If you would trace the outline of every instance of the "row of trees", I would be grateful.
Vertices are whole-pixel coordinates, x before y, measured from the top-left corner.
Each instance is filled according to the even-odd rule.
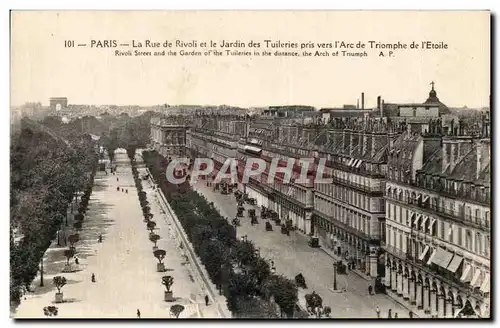
[[[130,155],[135,153],[135,149],[140,148],[145,148],[150,139],[150,121],[153,116],[158,115],[158,113],[148,111],[139,116],[130,117],[128,114],[112,115],[105,113],[101,114],[99,119],[93,116],[86,116],[73,120],[67,124],[63,123],[60,117],[54,116],[47,116],[42,123],[66,138],[70,138],[76,135],[85,134],[91,134],[101,137],[100,143],[107,151],[112,162],[114,158],[114,151],[119,148],[127,149]]]
[[[30,290],[30,286],[38,271],[42,257],[56,235],[61,226],[67,224],[67,209],[73,202],[78,192],[87,190],[92,185],[97,166],[98,159],[94,143],[89,135],[74,136],[69,140],[63,138],[50,129],[28,119],[22,119],[20,132],[11,138],[11,188],[10,208],[11,212],[10,229],[10,290],[11,306],[16,307],[19,303],[23,289]]]
[[[143,158],[178,217],[186,233],[212,280],[226,297],[229,310],[236,316],[243,317],[277,317],[276,304],[278,305],[282,316],[292,317],[295,312],[298,295],[297,284],[284,276],[271,273],[269,264],[263,259],[259,255],[251,241],[237,239],[234,227],[222,217],[212,204],[190,188],[188,184],[176,185],[169,184],[163,173],[168,162],[156,152],[143,152]]]

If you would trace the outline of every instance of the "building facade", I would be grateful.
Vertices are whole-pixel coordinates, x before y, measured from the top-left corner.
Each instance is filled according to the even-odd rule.
[[[434,317],[454,317],[469,303],[479,317],[489,317],[490,269],[490,236],[491,232],[490,205],[490,142],[488,128],[478,135],[469,133],[461,123],[447,134],[443,133],[439,120],[430,121],[430,130],[423,134],[408,132],[401,134],[389,152],[387,179],[385,188],[386,208],[386,236],[385,240],[386,260],[385,283],[390,294]]]

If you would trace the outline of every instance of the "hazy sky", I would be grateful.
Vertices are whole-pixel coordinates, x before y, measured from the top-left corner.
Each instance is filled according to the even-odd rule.
[[[11,61],[11,105],[19,105],[27,101],[39,101],[46,106],[49,97],[64,96],[73,104],[132,104],[143,105],[164,104],[227,104],[241,106],[262,106],[284,104],[302,104],[320,107],[356,104],[361,92],[365,91],[365,103],[368,108],[375,106],[377,95],[381,95],[386,102],[423,102],[427,97],[431,81],[435,81],[439,99],[450,107],[467,105],[471,107],[488,105],[490,92],[490,12],[363,12],[335,11],[297,12],[239,12],[223,11],[201,12],[76,12],[31,12],[12,12]],[[368,51],[368,57],[227,57],[117,57],[114,50],[126,48],[100,49],[76,46],[94,40],[116,40],[120,43],[130,43],[134,40],[143,42],[147,39],[160,42],[180,40],[201,42],[212,40],[219,43],[223,40],[248,42],[252,40],[261,43],[260,51],[264,49],[264,40],[277,40],[301,43],[346,41],[350,43],[377,41],[385,43],[403,42],[442,41],[448,44],[448,50],[396,50],[393,57],[381,58],[377,50],[363,49],[353,51]],[[64,40],[74,40],[75,48],[64,48]],[[141,51],[155,51],[142,47]]]

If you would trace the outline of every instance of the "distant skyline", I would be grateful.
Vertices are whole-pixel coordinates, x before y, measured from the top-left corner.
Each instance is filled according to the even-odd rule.
[[[489,107],[490,85],[490,17],[487,11],[464,12],[459,11],[439,12],[351,12],[320,11],[312,12],[242,12],[220,11],[198,12],[93,12],[77,11],[25,12],[13,11],[12,15],[11,82],[11,106],[18,106],[28,102],[39,102],[47,106],[50,97],[67,97],[70,104],[155,106],[160,104],[225,105],[244,107],[265,107],[275,105],[308,105],[316,107],[340,107],[345,104],[356,105],[361,93],[365,92],[365,108],[374,108],[379,94],[386,102],[403,103],[420,103],[426,100],[433,80],[440,100],[449,107]],[[448,43],[449,50],[405,51],[396,52],[394,58],[379,58],[373,50],[367,58],[327,58],[229,57],[116,57],[113,49],[64,48],[64,40],[74,40],[76,44],[88,42],[92,39],[143,40],[201,40],[232,41],[266,40],[329,42],[335,40],[376,40],[389,43],[428,40]]]

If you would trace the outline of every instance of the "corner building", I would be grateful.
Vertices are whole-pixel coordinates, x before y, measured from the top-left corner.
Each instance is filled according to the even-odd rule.
[[[390,149],[388,159],[387,182],[385,187],[386,209],[387,214],[385,240],[386,261],[385,282],[388,294],[423,311],[433,317],[456,317],[467,304],[481,317],[490,317],[490,238],[491,230],[490,207],[490,136],[488,123],[483,119],[479,129],[460,121],[444,133],[440,118],[430,121],[423,133],[412,133],[411,129],[399,136]]]

